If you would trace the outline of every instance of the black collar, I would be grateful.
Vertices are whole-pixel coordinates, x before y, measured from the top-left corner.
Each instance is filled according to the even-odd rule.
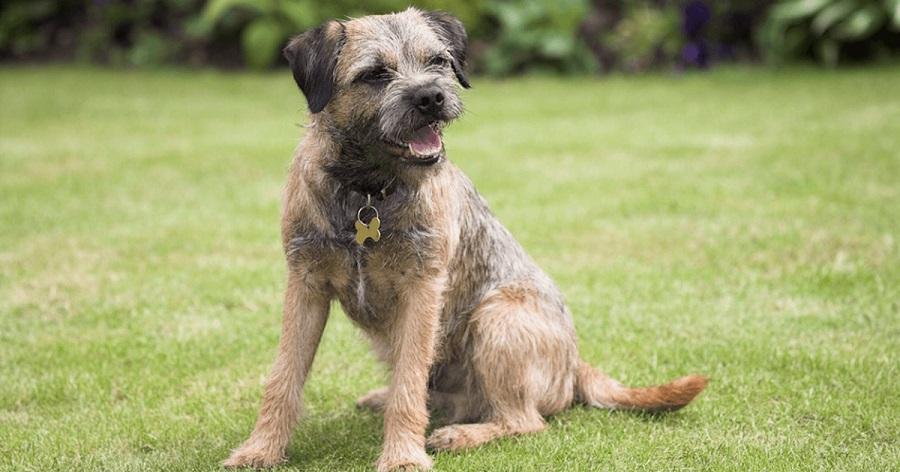
[[[345,184],[341,183],[342,187],[366,197],[369,196],[377,200],[382,201],[395,192],[398,186],[397,184],[398,178],[395,176],[391,177],[386,183],[372,185],[359,183]]]

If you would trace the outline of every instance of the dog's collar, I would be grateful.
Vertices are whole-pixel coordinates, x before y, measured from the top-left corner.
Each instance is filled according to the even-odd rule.
[[[357,185],[346,185],[346,188],[351,191],[360,194],[370,200],[374,198],[377,200],[382,201],[395,192],[397,188],[397,177],[394,176],[383,186],[379,189],[376,187]]]

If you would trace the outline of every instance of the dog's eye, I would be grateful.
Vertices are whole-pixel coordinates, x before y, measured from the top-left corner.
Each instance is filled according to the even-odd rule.
[[[447,66],[449,62],[448,61],[444,56],[434,56],[428,63],[429,67],[430,66],[444,67]]]
[[[376,67],[365,72],[357,78],[357,81],[369,84],[382,84],[391,80],[391,74],[385,67]]]

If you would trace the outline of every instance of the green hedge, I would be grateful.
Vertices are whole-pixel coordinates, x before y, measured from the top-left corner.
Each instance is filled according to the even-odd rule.
[[[861,58],[886,57],[894,54],[900,45],[898,38],[900,31],[900,0],[790,0],[781,2],[772,9],[759,34],[760,45],[770,61],[777,63],[812,55],[825,65],[836,66],[842,57]]]
[[[534,71],[569,73],[629,71],[676,67],[703,67],[722,60],[754,60],[763,56],[775,63],[811,57],[832,65],[842,58],[875,58],[895,55],[900,46],[900,0],[790,0],[774,3],[770,0],[624,0],[428,0],[416,2],[418,8],[448,10],[462,19],[469,31],[474,72],[503,75]],[[278,52],[289,37],[331,18],[344,18],[406,9],[407,1],[375,0],[364,3],[341,0],[90,0],[7,0],[0,8],[0,60],[48,60],[61,59],[137,67],[171,63],[264,69],[283,62]]]

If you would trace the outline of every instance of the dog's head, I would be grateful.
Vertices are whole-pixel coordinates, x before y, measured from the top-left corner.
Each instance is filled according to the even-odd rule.
[[[346,21],[331,21],[292,40],[284,51],[290,63],[295,81],[307,99],[309,110],[317,116],[317,123],[324,123],[344,145],[358,149],[368,155],[376,154],[415,164],[433,164],[443,157],[441,129],[463,112],[457,87],[470,87],[465,73],[467,38],[462,22],[450,15],[440,12],[424,12],[411,8],[401,13],[363,17]]]

